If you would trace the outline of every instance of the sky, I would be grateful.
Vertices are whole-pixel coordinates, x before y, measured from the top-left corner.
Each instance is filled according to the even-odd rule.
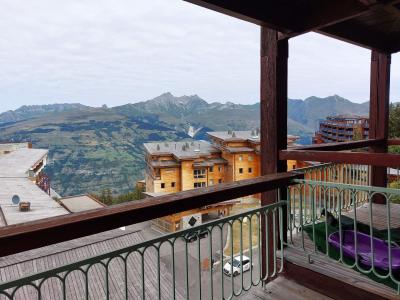
[[[113,106],[147,100],[169,91],[177,96],[196,94],[208,101],[243,103],[256,103],[259,99],[259,27],[179,0],[117,0],[71,0],[65,1],[43,0],[1,0],[0,16],[0,111],[15,109],[23,105],[75,102],[93,106]],[[312,33],[290,40],[289,75],[289,98],[303,99],[313,95],[322,97],[337,94],[356,102],[369,101],[369,83],[370,51],[316,34]],[[397,53],[392,59],[392,75],[391,98],[396,101],[400,100],[400,83],[400,57]]]

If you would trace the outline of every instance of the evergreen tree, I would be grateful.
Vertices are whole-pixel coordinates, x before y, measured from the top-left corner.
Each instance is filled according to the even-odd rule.
[[[392,138],[400,138],[400,104],[398,103],[396,104],[392,104],[390,105],[389,124],[389,137]]]

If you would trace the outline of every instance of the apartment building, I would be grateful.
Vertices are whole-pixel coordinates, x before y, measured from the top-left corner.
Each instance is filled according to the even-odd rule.
[[[319,131],[316,132],[313,138],[313,143],[316,144],[336,142],[341,142],[357,140],[368,139],[369,135],[369,118],[362,116],[347,116],[344,115],[340,116],[330,116],[325,120],[320,122],[319,127]]]
[[[232,182],[256,177],[260,175],[260,139],[258,131],[223,131],[219,132],[209,132],[208,135],[211,142],[202,141],[182,142],[148,143],[144,144],[146,164],[145,178],[146,186],[146,192],[151,193],[172,193],[197,188],[204,187],[226,182]],[[296,136],[288,136],[288,145],[293,146],[298,137]],[[288,168],[292,169],[296,167],[296,162],[288,161]]]

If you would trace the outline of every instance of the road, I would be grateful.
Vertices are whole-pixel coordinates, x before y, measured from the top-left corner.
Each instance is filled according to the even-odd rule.
[[[222,269],[223,264],[218,262],[213,272],[208,267],[207,261],[211,257],[219,259],[219,254],[226,243],[228,230],[223,226],[222,235],[222,248],[221,245],[221,229],[215,228],[212,235],[199,240],[187,244],[187,252],[186,249],[186,243],[182,240],[176,240],[174,247],[174,257],[172,254],[172,250],[171,246],[166,244],[161,247],[160,256],[161,254],[161,262],[165,264],[168,270],[173,274],[173,263],[175,266],[175,278],[176,288],[181,294],[185,296],[188,290],[190,299],[211,299],[211,291],[214,299],[221,299],[223,292],[226,299],[232,292],[232,287],[236,294],[239,294],[242,287],[248,289],[252,280],[255,285],[259,281],[260,266],[257,248],[252,251],[252,255],[254,268],[250,271],[244,273],[234,277],[223,274]],[[157,237],[161,234],[147,227],[144,231],[147,238]],[[250,256],[249,251],[245,255]],[[210,240],[212,246],[210,250]]]

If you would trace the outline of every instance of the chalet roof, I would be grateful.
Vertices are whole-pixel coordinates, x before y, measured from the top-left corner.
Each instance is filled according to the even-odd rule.
[[[43,191],[35,184],[27,178],[0,178],[0,209],[4,215],[5,220],[7,225],[11,225],[57,216],[68,214],[68,212],[47,194]],[[19,212],[19,205],[14,205],[11,200],[14,195],[18,195],[22,201],[30,201],[30,210],[26,212]]]
[[[225,147],[224,150],[225,148],[228,152],[233,153],[239,153],[252,152],[256,151],[252,148],[246,147]]]
[[[215,159],[210,159],[200,162],[194,162],[193,165],[195,167],[208,167],[220,164],[228,164],[228,161],[222,158],[217,158]]]
[[[254,131],[234,131],[230,132],[226,131],[221,131],[217,132],[207,132],[207,134],[211,137],[227,142],[249,142],[257,144],[261,143],[260,142],[260,135],[255,134],[258,132]],[[287,135],[288,144],[300,138],[297,136],[291,135]],[[246,151],[248,150],[243,150]]]
[[[207,132],[207,134],[211,137],[213,137],[224,141],[235,142],[239,142],[252,141],[258,143],[260,142],[260,136],[255,134],[257,133],[256,132],[248,131],[234,131],[230,132],[226,131],[219,131],[215,132]]]
[[[329,116],[328,115],[327,120],[360,120],[369,119],[369,117],[368,116],[364,116],[348,114],[341,114],[343,115]]]
[[[180,163],[178,161],[174,160],[165,160],[163,161],[151,161],[150,164],[152,167],[157,168],[166,168],[179,167],[180,165]]]
[[[11,225],[40,219],[68,214],[68,211],[59,204],[43,191],[33,182],[28,178],[30,170],[36,167],[47,155],[48,151],[43,149],[19,148],[11,151],[10,153],[0,155],[0,226]],[[20,212],[18,205],[12,204],[11,200],[14,195],[18,195],[21,201],[30,201],[30,210],[26,212]]]
[[[72,213],[95,209],[104,207],[105,205],[93,198],[92,196],[88,195],[76,195],[78,196],[65,197],[58,200],[63,204],[64,208],[65,207]]]
[[[164,143],[166,142],[158,143],[145,143],[144,147],[147,152],[152,155],[172,155],[179,159],[188,159],[195,158],[203,156],[207,156],[213,153],[219,153],[220,151],[214,146],[210,143],[205,141],[190,141],[188,142],[176,142]]]
[[[6,154],[0,155],[0,177],[28,177],[28,173],[30,169],[33,169],[36,165],[42,161],[44,157],[48,154],[48,150],[42,149],[21,148]]]
[[[400,52],[400,2],[396,0],[297,0],[261,0],[245,1],[235,0],[231,1],[221,0],[185,0],[195,4],[263,26],[275,29],[281,32],[281,38],[291,37],[311,31],[315,31],[335,38],[371,49],[387,53]]]

